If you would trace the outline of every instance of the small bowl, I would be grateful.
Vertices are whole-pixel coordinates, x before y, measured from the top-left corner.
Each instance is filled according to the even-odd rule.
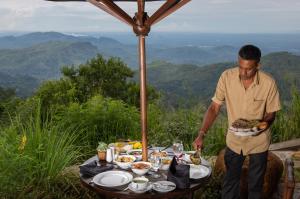
[[[162,163],[160,167],[161,170],[168,170],[170,166],[172,159],[171,157],[164,157],[166,158],[162,158],[161,162],[162,160]]]
[[[115,163],[122,169],[128,169],[132,166],[130,165],[137,159],[134,156],[130,155],[120,155],[115,159]]]
[[[133,149],[135,150],[131,150],[126,153],[129,155],[133,155],[136,159],[138,161],[142,160],[142,149]]]
[[[152,165],[150,164],[152,163],[146,162],[140,161],[142,162],[138,162],[132,163],[131,168],[132,171],[138,175],[143,175],[147,173],[150,169]]]

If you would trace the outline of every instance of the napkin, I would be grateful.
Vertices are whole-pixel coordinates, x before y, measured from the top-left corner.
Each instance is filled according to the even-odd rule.
[[[175,158],[174,156],[171,162],[170,167],[168,171],[167,180],[175,183],[177,188],[182,189],[189,188],[190,186],[190,180],[189,175],[190,165],[179,165],[176,160],[176,156]]]
[[[97,161],[95,160],[87,164],[79,166],[80,170],[80,174],[82,174],[84,176],[88,177],[92,177],[98,174],[99,173],[109,170],[110,170],[114,168],[113,165],[99,166],[97,166]]]

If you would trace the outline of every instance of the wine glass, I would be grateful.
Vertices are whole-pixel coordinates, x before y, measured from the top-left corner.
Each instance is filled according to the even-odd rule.
[[[181,141],[179,142],[175,141],[174,143],[173,141],[173,151],[174,153],[178,160],[183,154],[183,145]]]

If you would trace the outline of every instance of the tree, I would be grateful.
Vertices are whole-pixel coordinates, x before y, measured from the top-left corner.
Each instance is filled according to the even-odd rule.
[[[134,82],[128,80],[133,77],[134,73],[127,65],[118,58],[113,57],[106,60],[99,54],[96,57],[90,60],[86,63],[81,65],[77,68],[73,66],[69,67],[65,66],[61,70],[65,78],[70,80],[75,87],[77,92],[77,98],[81,103],[85,102],[93,96],[97,95],[101,95],[105,97],[110,97],[116,99],[120,99],[124,101],[129,104],[139,106],[139,86]],[[158,95],[153,88],[149,87],[148,91],[148,97],[150,100],[155,99],[159,96]]]

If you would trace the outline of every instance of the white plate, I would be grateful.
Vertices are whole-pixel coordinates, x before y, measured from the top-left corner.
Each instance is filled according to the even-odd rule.
[[[151,190],[152,188],[152,186],[149,182],[147,188],[143,190],[137,190],[134,188],[133,187],[131,182],[128,187],[130,190],[136,193],[144,193]]]
[[[133,177],[130,173],[122,171],[107,171],[96,175],[93,179],[93,183],[99,186],[105,187],[114,188],[125,185],[131,182],[133,178]]]
[[[189,176],[190,174],[190,179],[200,179],[205,177],[209,175],[210,171],[206,166],[200,165],[196,165],[192,164],[190,165],[190,169]]]
[[[173,191],[175,188],[176,190],[176,184],[172,182],[168,181],[158,181],[154,183],[153,182],[152,187],[155,191],[163,193]]]
[[[229,131],[238,136],[251,136],[256,135],[261,132],[265,130],[266,129],[259,130],[255,127],[251,129],[241,129],[235,128],[231,126],[229,129]]]

